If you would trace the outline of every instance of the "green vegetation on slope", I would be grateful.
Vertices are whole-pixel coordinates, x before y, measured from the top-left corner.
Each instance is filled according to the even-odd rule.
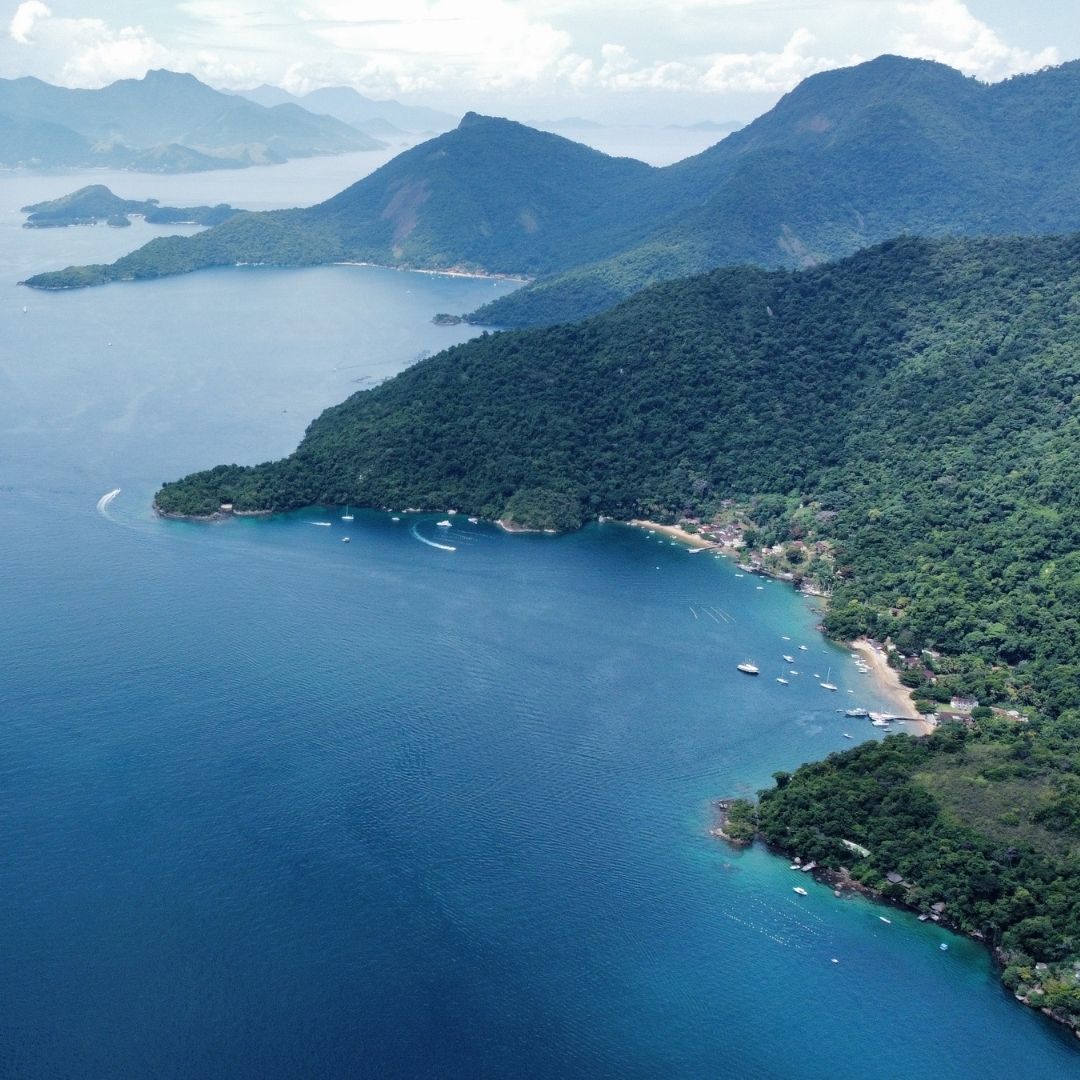
[[[1030,1005],[1049,1009],[1058,1019],[1080,1026],[1080,780],[1080,711],[1056,719],[1022,723],[999,719],[981,719],[972,730],[955,723],[926,740],[897,735],[802,767],[793,774],[779,773],[775,788],[762,792],[756,810],[742,802],[731,811],[745,832],[748,817],[770,844],[834,870],[845,866],[858,882],[928,914],[939,912],[947,924],[985,939],[1003,961],[1005,983]],[[842,841],[862,845],[870,854],[860,859]]]
[[[770,267],[808,267],[902,233],[982,235],[1057,233],[1080,229],[1080,143],[1070,136],[1080,122],[1080,62],[988,86],[940,64],[883,56],[861,66],[813,75],[752,124],[695,157],[663,169],[611,158],[564,139],[514,123],[468,114],[457,129],[413,149],[320,206],[273,217],[257,215],[240,230],[227,225],[211,238],[155,246],[88,275],[78,269],[33,277],[29,284],[53,288],[244,262],[303,264],[349,259],[426,268],[464,268],[534,276],[537,282],[473,313],[472,322],[494,325],[551,325],[605,309],[650,283],[741,262]]]
[[[424,268],[456,268],[530,274],[556,269],[609,252],[608,231],[580,232],[575,215],[579,212],[600,216],[617,214],[619,195],[655,171],[641,162],[612,158],[576,143],[511,122],[468,114],[454,131],[413,148],[329,200],[312,208],[245,215],[199,236],[155,241],[107,267],[73,268],[34,276],[26,283],[40,288],[62,288],[120,280],[159,277],[201,268],[237,264],[309,265],[339,261],[365,261]],[[618,235],[621,226],[614,220],[610,235]]]
[[[1080,229],[1080,146],[1066,134],[1080,122],[1080,62],[989,86],[939,64],[887,56],[853,68],[826,72],[807,79],[758,120],[702,154],[661,171],[666,187],[686,200],[673,211],[656,217],[649,235],[605,259],[556,274],[483,307],[469,318],[476,324],[530,326],[570,321],[606,308],[650,283],[743,262],[770,267],[813,265],[903,233],[928,236],[1060,233]]]
[[[1080,707],[1080,663],[1076,651],[1080,605],[1080,434],[1076,406],[1080,363],[1080,237],[1029,240],[895,241],[829,266],[801,272],[730,269],[651,288],[610,312],[578,325],[489,335],[449,350],[322,414],[291,458],[255,467],[224,467],[164,486],[156,501],[164,511],[203,515],[230,501],[240,509],[284,510],[314,503],[447,507],[536,526],[569,528],[593,517],[711,517],[730,499],[749,503],[762,545],[790,538],[829,540],[837,554],[825,586],[834,594],[826,625],[838,637],[891,636],[906,654],[927,646],[947,655],[936,663],[949,690],[1054,712]]]

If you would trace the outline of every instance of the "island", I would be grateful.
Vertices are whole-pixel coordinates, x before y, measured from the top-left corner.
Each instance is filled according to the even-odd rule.
[[[140,216],[152,224],[191,224],[214,226],[234,217],[239,211],[226,204],[214,206],[182,207],[161,206],[157,199],[135,200],[123,199],[117,196],[105,185],[96,184],[83,187],[63,197],[21,207],[21,212],[28,215],[24,228],[51,228],[94,224],[104,221],[109,225],[121,227],[131,225],[130,216]]]
[[[738,810],[743,833],[810,860],[988,942],[1003,962],[1003,977],[1023,1000],[1075,1025],[1080,1015],[1080,684],[1076,614],[1080,607],[1080,437],[1075,404],[1080,375],[1080,236],[1002,239],[896,239],[834,263],[797,272],[732,267],[651,287],[603,315],[555,328],[488,333],[436,355],[322,413],[292,456],[258,465],[223,465],[164,485],[155,497],[159,513],[198,516],[220,512],[284,511],[310,505],[451,507],[516,528],[565,531],[601,517],[664,523],[740,547],[749,567],[779,575],[826,598],[823,627],[836,640],[879,640],[920,713],[938,715],[940,731],[922,740],[899,734],[777,778],[777,788]]]

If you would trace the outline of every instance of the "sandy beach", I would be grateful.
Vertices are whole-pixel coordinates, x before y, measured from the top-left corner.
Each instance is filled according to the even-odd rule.
[[[719,551],[721,547],[697,534],[688,532],[679,526],[665,525],[645,520],[634,519],[627,523],[632,526],[664,534],[689,546],[699,548],[715,548]]]
[[[897,715],[906,717],[912,721],[920,734],[927,734],[932,729],[915,710],[911,691],[900,682],[898,672],[890,666],[884,653],[865,639],[857,639],[851,643],[851,648],[864,656],[871,670],[871,674],[879,689],[887,695]]]

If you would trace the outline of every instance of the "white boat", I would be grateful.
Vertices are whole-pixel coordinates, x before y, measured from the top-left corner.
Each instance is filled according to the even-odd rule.
[[[397,516],[391,516],[391,521],[395,522],[399,522],[401,517]]]
[[[789,680],[781,676],[776,678],[776,682],[783,685],[789,685]]]
[[[477,524],[480,520],[476,517],[471,516],[467,519],[470,524]]]
[[[750,661],[746,661],[737,665],[737,670],[748,675],[756,676],[760,673],[760,669]]]
[[[943,942],[939,945],[939,949],[942,951],[947,951],[949,947],[948,944]]]
[[[891,924],[891,920],[884,916],[879,916],[880,921],[886,924]]]
[[[830,691],[836,691],[840,688],[835,684],[831,683],[830,679],[831,673],[831,666],[827,672],[826,679],[818,684],[823,688]]]
[[[329,527],[333,526],[331,522],[318,521],[313,521],[308,523],[315,526],[325,527]]]
[[[847,733],[843,733],[843,737],[847,739],[853,739],[853,736]]]
[[[349,536],[348,538],[347,536],[342,538],[342,543],[343,543],[347,544],[351,542]]]
[[[800,651],[808,651],[808,647],[805,645],[800,645],[799,648]]]
[[[790,664],[795,663],[794,657],[790,655],[784,654],[783,657],[784,661]]]
[[[790,636],[782,636],[782,640],[785,641],[789,641],[791,640]]]
[[[440,527],[452,527],[452,523],[449,519],[445,519],[436,523]]]
[[[808,894],[807,890],[806,890],[800,886],[793,887],[793,891],[799,895],[803,896],[807,896]]]
[[[867,717],[870,715],[868,710],[861,708],[853,708],[845,710],[845,715],[849,717]]]
[[[788,673],[795,676],[797,676],[800,674],[798,670],[792,669]]]
[[[349,505],[347,503],[345,514],[341,518],[342,521],[349,522],[353,521],[354,517],[350,511]]]
[[[887,720],[880,718],[876,718],[871,721],[872,725],[879,728],[886,728],[890,725]]]

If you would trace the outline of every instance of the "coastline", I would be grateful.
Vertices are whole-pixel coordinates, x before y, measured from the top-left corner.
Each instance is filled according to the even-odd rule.
[[[878,690],[888,697],[896,711],[896,715],[905,717],[912,726],[918,725],[918,734],[923,735],[929,734],[934,728],[915,710],[913,692],[901,683],[898,672],[889,665],[885,654],[866,638],[859,638],[849,643],[852,650],[856,651],[865,656],[871,672],[871,676]]]
[[[724,550],[721,546],[697,534],[689,532],[677,525],[665,525],[643,519],[633,519],[625,523],[631,526],[661,533],[684,543],[693,548],[704,549],[710,548],[719,552]]]
[[[848,647],[866,657],[872,680],[877,690],[887,699],[896,716],[903,717],[909,722],[913,734],[928,735],[934,728],[915,710],[913,693],[901,683],[898,672],[889,665],[885,653],[867,638],[860,638],[847,643]],[[660,533],[696,549],[711,549],[726,555],[735,555],[734,549],[726,548],[697,534],[689,532],[677,525],[665,525],[643,519],[633,519],[625,523],[631,526]],[[774,576],[764,571],[755,571],[764,576]]]
[[[340,260],[325,265],[362,267],[392,270],[401,272],[470,279],[516,281],[526,285],[534,279],[519,274],[503,273],[470,270],[454,267],[443,269],[435,269],[383,264],[368,261]]]

